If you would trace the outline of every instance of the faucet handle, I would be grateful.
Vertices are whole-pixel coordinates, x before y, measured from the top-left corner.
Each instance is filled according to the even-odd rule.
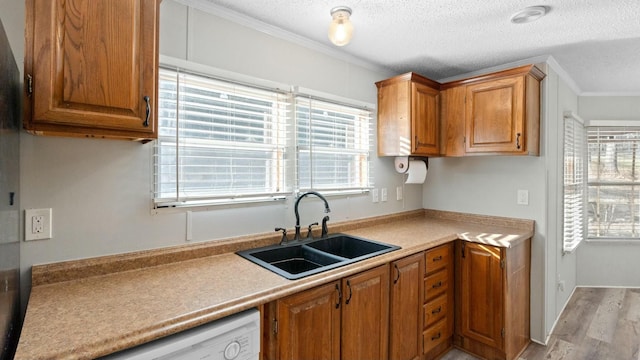
[[[318,225],[318,222],[314,222],[314,223],[308,225],[308,228],[307,239],[313,239],[312,232],[312,227]]]
[[[281,240],[280,245],[286,244],[288,242],[287,233],[286,229],[284,228],[277,227],[276,229],[275,227],[275,231],[282,231],[282,236]]]

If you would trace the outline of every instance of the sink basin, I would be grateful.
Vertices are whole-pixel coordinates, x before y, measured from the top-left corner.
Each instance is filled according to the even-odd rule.
[[[391,245],[381,243],[341,234],[339,234],[326,238],[317,240],[307,244],[308,246],[321,251],[342,257],[350,259],[358,258],[364,256],[375,256],[379,252],[383,253],[387,251]]]
[[[259,251],[251,252],[251,256],[261,261],[291,274],[299,274],[319,268],[337,263],[342,260],[334,256],[331,256],[302,245],[294,245],[285,247],[281,246],[264,249]]]
[[[399,249],[400,247],[344,234],[335,234],[319,239],[302,241],[284,245],[275,245],[236,252],[240,256],[280,275],[288,279],[297,279],[356,262]]]

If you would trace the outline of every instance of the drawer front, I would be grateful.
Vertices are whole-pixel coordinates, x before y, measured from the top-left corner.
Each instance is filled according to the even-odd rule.
[[[426,251],[425,256],[425,269],[427,274],[433,272],[437,270],[445,267],[451,263],[451,244],[446,244],[433,249]]]
[[[447,315],[448,311],[448,307],[447,294],[443,292],[443,294],[431,301],[430,301],[423,306],[424,311],[423,324],[425,329],[433,324]]]
[[[446,268],[426,277],[424,281],[424,300],[426,301],[433,298],[438,295],[446,291],[448,288],[449,273],[447,268]]]
[[[423,332],[423,353],[427,353],[433,349],[447,340],[447,326],[446,319],[442,319],[434,325]]]

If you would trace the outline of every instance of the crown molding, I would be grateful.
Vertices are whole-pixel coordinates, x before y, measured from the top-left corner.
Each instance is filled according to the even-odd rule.
[[[263,33],[327,55],[333,58],[353,64],[369,70],[384,73],[390,73],[391,69],[380,66],[367,61],[355,56],[347,54],[332,46],[326,45],[264,22],[221,6],[212,3],[206,0],[173,0],[181,4],[225,19],[246,27]]]

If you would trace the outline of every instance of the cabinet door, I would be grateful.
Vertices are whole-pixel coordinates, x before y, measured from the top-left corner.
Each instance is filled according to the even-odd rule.
[[[372,359],[388,359],[388,333],[389,303],[389,268],[387,264],[379,267],[360,273],[342,280],[343,289],[342,332],[341,351],[343,360]],[[297,359],[306,359],[306,357],[300,357]]]
[[[503,349],[503,339],[502,335],[504,319],[503,270],[501,266],[502,254],[500,248],[481,244],[463,242],[460,256],[461,276],[461,335],[475,340],[497,349]]]
[[[412,154],[417,155],[437,156],[440,152],[439,143],[440,130],[439,121],[440,112],[439,110],[440,104],[439,91],[428,86],[414,82],[412,85],[412,102],[411,119],[413,139],[412,140]]]
[[[157,102],[158,34],[159,0],[27,0],[26,5],[27,16],[25,62],[26,89],[25,106],[25,128],[37,134],[78,135],[132,138],[155,138],[157,128],[156,115]]]
[[[393,262],[391,268],[391,278],[390,317],[389,358],[395,360],[405,360],[417,358],[422,352],[422,325],[421,321],[422,303],[421,286],[424,273],[423,253],[419,253]]]
[[[277,301],[278,332],[277,336],[279,360],[292,360],[307,359],[311,360],[330,359],[336,360],[340,359],[340,331],[341,295],[340,285],[338,281],[293,295]]]
[[[441,154],[445,156],[465,156],[465,105],[466,87],[462,85],[446,89],[441,91],[441,110],[440,114],[441,118]]]
[[[378,156],[390,156],[409,155],[410,151],[408,142],[411,141],[410,110],[410,91],[411,89],[409,81],[399,81],[382,85],[378,89],[378,125],[377,129],[378,143]]]
[[[525,148],[524,103],[524,76],[519,76],[488,81],[466,86],[466,136],[465,149],[467,153],[498,152],[516,153],[523,152]]]

